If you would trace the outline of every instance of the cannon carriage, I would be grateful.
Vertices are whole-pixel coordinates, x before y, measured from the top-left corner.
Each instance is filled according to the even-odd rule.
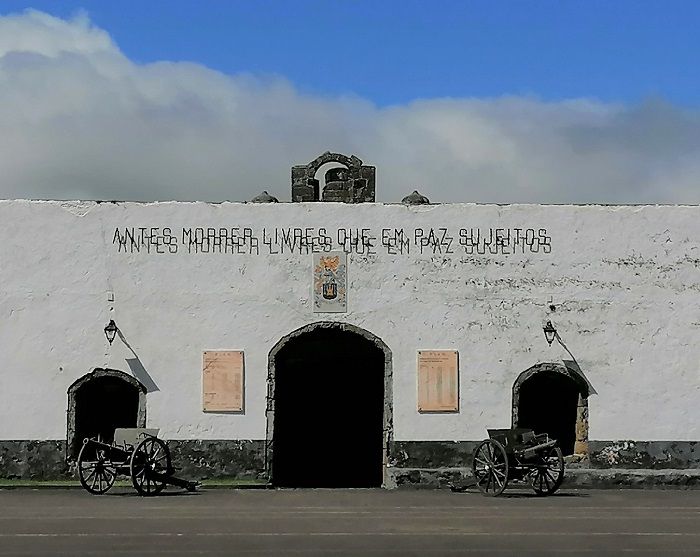
[[[530,485],[537,495],[551,495],[558,490],[564,480],[564,462],[562,453],[556,440],[549,437],[547,433],[535,434],[533,430],[522,428],[511,429],[488,429],[489,437],[478,445],[473,455],[472,469],[477,487],[484,495],[495,496],[502,494],[510,481],[522,482]]]
[[[119,474],[129,476],[136,491],[143,496],[157,495],[168,485],[180,487],[189,491],[195,491],[198,483],[176,478],[167,443],[158,437],[158,429],[136,428],[116,428],[113,443],[107,443],[95,438],[85,438],[77,459],[77,472],[82,487],[91,494],[98,495],[106,493],[114,484]]]

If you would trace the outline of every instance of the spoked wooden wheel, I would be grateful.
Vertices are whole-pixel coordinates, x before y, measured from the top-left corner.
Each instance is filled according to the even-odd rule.
[[[536,466],[529,475],[532,488],[539,495],[550,495],[556,492],[562,484],[564,477],[564,462],[562,453],[560,448],[555,445],[544,450],[539,455]]]
[[[472,466],[474,477],[478,488],[484,495],[495,496],[500,495],[506,487],[508,479],[508,461],[505,449],[501,443],[492,439],[487,439],[480,443],[474,453]]]
[[[140,495],[147,496],[156,495],[164,489],[166,483],[162,478],[169,475],[172,470],[169,450],[165,442],[155,437],[148,437],[137,445],[131,456],[130,463],[130,472],[133,485]]]
[[[105,449],[100,448],[86,439],[79,453],[77,461],[79,480],[83,488],[93,495],[100,495],[106,493],[114,484],[116,477],[116,468],[107,455]]]

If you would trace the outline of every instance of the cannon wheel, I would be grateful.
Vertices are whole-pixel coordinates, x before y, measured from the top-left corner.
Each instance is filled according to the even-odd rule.
[[[474,453],[472,466],[473,472],[477,487],[484,495],[492,496],[496,496],[501,494],[507,486],[508,478],[508,460],[505,448],[501,443],[493,439],[488,439],[481,442],[477,447]]]
[[[556,445],[543,450],[538,456],[538,459],[534,469],[530,474],[530,480],[533,490],[539,495],[550,495],[556,492],[562,484],[564,477],[564,462],[561,449]]]
[[[156,437],[149,436],[137,445],[130,458],[130,472],[133,486],[140,495],[147,496],[156,495],[164,489],[166,482],[152,477],[149,472],[155,472],[161,475],[169,475],[172,470],[170,453],[166,443]]]
[[[107,459],[104,449],[100,449],[95,445],[90,443],[89,439],[85,439],[78,456],[77,463],[79,480],[83,488],[90,493],[96,495],[100,495],[106,493],[113,485],[116,479],[116,468],[111,460]]]

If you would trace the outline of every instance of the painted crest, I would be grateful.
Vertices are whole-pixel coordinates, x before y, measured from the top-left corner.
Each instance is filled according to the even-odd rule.
[[[314,312],[347,312],[346,286],[346,252],[330,252],[325,254],[314,254],[313,261],[313,292]]]

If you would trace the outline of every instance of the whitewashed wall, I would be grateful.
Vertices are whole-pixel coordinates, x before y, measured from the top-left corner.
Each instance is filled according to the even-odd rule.
[[[666,206],[508,206],[461,204],[408,207],[397,205],[289,204],[123,203],[6,201],[0,204],[0,439],[65,439],[67,390],[71,383],[97,366],[129,371],[134,355],[118,338],[110,348],[102,329],[113,317],[158,390],[148,394],[148,421],[170,439],[264,439],[267,352],[281,337],[306,324],[321,320],[346,321],[380,336],[393,352],[395,440],[462,440],[483,438],[487,427],[509,427],[512,384],[518,374],[534,364],[569,359],[559,346],[547,347],[541,328],[550,317],[599,395],[590,398],[590,439],[700,440],[700,207]],[[369,229],[376,254],[349,254],[349,310],[347,314],[312,314],[310,252],[270,254],[261,233],[292,227],[322,229],[337,242],[338,228]],[[201,410],[201,351],[209,349],[243,349],[246,357],[246,411],[244,415],[205,414]],[[460,354],[461,410],[458,414],[422,415],[416,412],[416,351],[420,349],[457,349]],[[250,228],[259,241],[259,253],[190,253],[182,241],[182,228]],[[532,229],[550,238],[549,248],[518,245],[499,249],[510,253],[467,254],[459,243],[460,229],[477,229],[488,235],[490,229]],[[127,227],[168,228],[177,241],[177,253],[119,251],[113,235]],[[422,252],[415,242],[414,229],[447,228],[452,254],[425,245]],[[390,254],[382,242],[382,229],[403,229],[411,241],[409,254]],[[553,314],[548,310],[550,298],[557,308]]]

